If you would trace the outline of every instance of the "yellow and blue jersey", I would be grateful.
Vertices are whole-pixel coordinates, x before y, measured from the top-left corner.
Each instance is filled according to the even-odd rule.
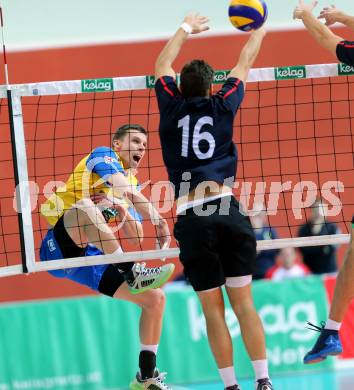
[[[63,214],[74,206],[79,201],[85,198],[89,198],[93,195],[102,192],[108,193],[111,189],[111,184],[107,181],[112,175],[119,172],[125,175],[130,183],[139,189],[139,185],[135,176],[126,173],[123,163],[118,154],[110,148],[102,146],[96,148],[79,162],[70,176],[64,185],[60,187],[50,196],[46,202],[41,205],[41,213],[50,225],[54,226]],[[129,208],[130,214],[136,219],[141,221],[141,217],[134,208]]]

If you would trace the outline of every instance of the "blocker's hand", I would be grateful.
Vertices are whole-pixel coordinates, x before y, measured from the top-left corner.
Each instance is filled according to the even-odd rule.
[[[209,26],[206,24],[210,21],[207,17],[199,15],[200,14],[190,14],[185,17],[184,22],[188,24],[192,27],[192,34],[195,34],[203,32],[209,30]]]
[[[318,1],[313,1],[308,4],[306,4],[304,0],[299,0],[299,3],[295,9],[293,13],[293,19],[301,19],[303,18],[305,14],[311,14],[314,9],[318,4]]]
[[[343,13],[334,6],[336,5],[333,5],[329,7],[325,7],[321,12],[318,18],[319,19],[325,19],[325,25],[330,26],[337,22],[341,22],[340,21],[343,15]]]

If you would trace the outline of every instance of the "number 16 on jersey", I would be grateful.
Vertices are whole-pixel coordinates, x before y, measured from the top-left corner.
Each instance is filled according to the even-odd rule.
[[[212,157],[214,153],[215,147],[215,140],[212,134],[206,131],[202,132],[202,126],[207,125],[213,126],[213,118],[209,116],[204,116],[199,119],[194,127],[193,131],[192,140],[192,147],[194,152],[198,159],[207,159]],[[181,153],[182,157],[188,158],[188,154],[190,138],[190,115],[187,115],[178,121],[178,128],[182,127],[182,146]],[[209,148],[204,152],[200,150],[200,141],[205,141],[209,144]]]

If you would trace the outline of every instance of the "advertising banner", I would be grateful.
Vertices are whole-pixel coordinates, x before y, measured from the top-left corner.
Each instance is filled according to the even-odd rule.
[[[327,360],[315,366],[305,366],[302,362],[304,356],[318,337],[318,333],[305,328],[307,321],[317,324],[326,317],[327,307],[327,301],[322,279],[318,277],[309,278],[280,282],[258,281],[254,284],[253,291],[256,307],[264,325],[270,369],[272,374],[319,369],[332,366],[332,360]],[[167,351],[162,360],[165,368],[167,362],[171,361],[171,375],[177,382],[184,378],[186,382],[191,381],[218,380],[217,369],[208,346],[204,318],[196,295],[191,291],[183,294],[176,292],[169,294],[163,337],[161,344],[161,351]],[[239,324],[230,306],[226,304],[226,318],[234,343],[235,366],[238,377],[252,377],[253,373],[251,364],[242,342]],[[169,355],[167,350],[173,351],[173,356]]]
[[[9,305],[0,307],[0,390],[25,389],[72,389],[93,390],[126,387],[135,374],[138,363],[139,343],[138,332],[140,309],[131,304],[104,297],[89,297],[85,298]],[[284,282],[256,282],[253,289],[256,305],[265,328],[271,374],[318,369],[333,366],[332,358],[316,366],[303,366],[302,360],[305,353],[314,342],[318,334],[305,328],[306,321],[317,323],[326,317],[327,304],[326,293],[321,278],[313,277],[304,279]],[[217,369],[208,345],[204,318],[196,295],[189,287],[167,290],[167,304],[158,356],[158,365],[161,370],[168,372],[168,383],[192,383],[219,380]],[[228,303],[225,314],[235,347],[235,364],[238,377],[252,377],[251,365],[242,343],[239,324]]]

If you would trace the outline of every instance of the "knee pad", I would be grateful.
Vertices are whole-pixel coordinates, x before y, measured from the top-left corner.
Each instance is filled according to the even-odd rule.
[[[248,276],[234,277],[230,277],[226,278],[226,286],[232,288],[240,288],[244,287],[248,285],[252,282],[252,275],[246,275]]]

